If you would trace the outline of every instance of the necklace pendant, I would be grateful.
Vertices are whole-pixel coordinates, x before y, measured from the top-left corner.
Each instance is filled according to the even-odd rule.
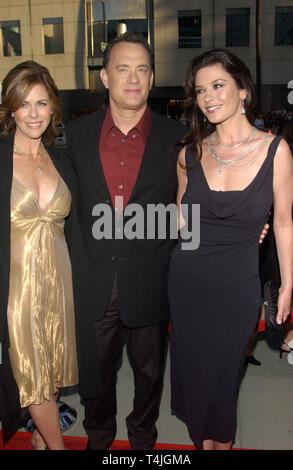
[[[217,171],[220,176],[222,173],[222,168],[219,168]]]
[[[41,168],[38,167],[37,170],[41,175],[43,173],[41,169]]]

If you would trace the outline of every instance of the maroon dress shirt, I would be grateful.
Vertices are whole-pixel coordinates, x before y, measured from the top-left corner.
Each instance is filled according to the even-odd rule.
[[[123,207],[116,207],[116,216],[120,215],[128,202],[136,182],[151,124],[151,116],[148,107],[139,122],[125,135],[115,124],[112,117],[110,105],[107,110],[101,131],[99,148],[102,167],[113,205],[115,208],[115,196],[123,196]]]

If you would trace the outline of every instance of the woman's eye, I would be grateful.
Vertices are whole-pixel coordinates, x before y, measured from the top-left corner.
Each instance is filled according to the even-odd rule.
[[[219,83],[217,84],[215,84],[214,87],[217,88],[221,88],[223,85]]]
[[[197,89],[196,91],[196,95],[197,94],[203,93],[204,90],[200,89]]]

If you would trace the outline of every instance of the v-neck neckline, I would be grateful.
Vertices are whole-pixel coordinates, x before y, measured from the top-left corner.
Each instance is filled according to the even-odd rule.
[[[247,191],[255,182],[258,178],[266,164],[267,161],[269,157],[269,152],[272,145],[276,137],[274,137],[268,147],[266,156],[262,164],[256,174],[251,181],[244,189],[240,190],[226,190],[224,191],[211,189],[210,187],[207,179],[202,166],[202,162],[200,161],[199,165],[201,170],[202,175],[206,186],[210,192],[218,194],[225,193],[243,193]]]
[[[29,193],[32,195],[39,208],[42,213],[47,214],[52,203],[55,198],[56,195],[60,185],[61,177],[59,176],[57,185],[52,197],[44,209],[42,209],[39,203],[39,200],[37,196],[33,191],[28,188],[22,183],[13,175],[13,179]]]

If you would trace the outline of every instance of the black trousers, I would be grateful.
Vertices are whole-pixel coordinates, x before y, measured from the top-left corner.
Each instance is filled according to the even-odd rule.
[[[155,325],[139,328],[128,328],[123,325],[119,316],[117,296],[117,284],[115,279],[105,315],[102,320],[94,322],[94,327],[98,357],[98,367],[101,383],[101,394],[93,399],[85,399],[85,419],[83,423],[89,438],[88,449],[99,450],[104,450],[110,447],[115,438],[116,432],[116,416],[117,412],[116,393],[116,379],[118,363],[121,353],[123,335],[125,340],[128,354],[134,374],[134,381],[135,389],[134,393],[133,410],[126,419],[129,441],[132,449],[139,450],[149,450],[153,448],[157,438],[157,430],[155,424],[159,414],[159,408],[162,390],[165,363],[168,327],[168,320]]]

